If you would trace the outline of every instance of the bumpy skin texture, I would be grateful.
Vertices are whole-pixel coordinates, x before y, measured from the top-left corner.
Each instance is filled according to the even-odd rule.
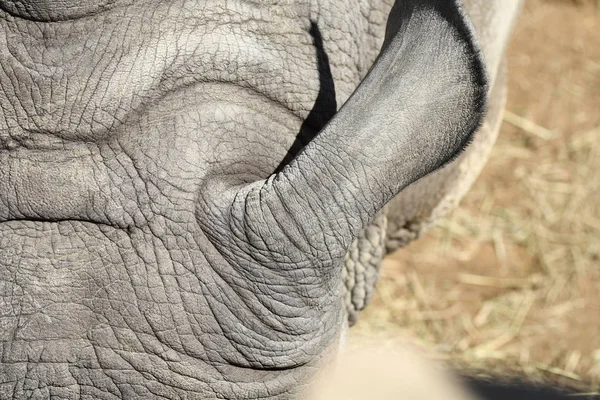
[[[286,399],[300,396],[313,372],[334,352],[347,318],[342,271],[345,254],[356,237],[370,238],[368,225],[390,199],[408,185],[447,163],[463,149],[482,119],[487,85],[482,59],[463,11],[451,0],[397,1],[388,25],[384,50],[367,76],[383,37],[387,5],[377,2],[271,1],[142,0],[80,3],[72,1],[26,0],[15,2],[1,1],[0,26],[0,399]],[[299,154],[288,157],[300,131],[303,144],[319,133]],[[332,105],[346,103],[333,119]]]

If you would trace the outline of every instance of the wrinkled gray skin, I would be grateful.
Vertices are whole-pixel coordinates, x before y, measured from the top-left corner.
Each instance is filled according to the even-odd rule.
[[[379,211],[389,202],[390,247],[401,246],[462,195],[481,166],[502,107],[503,92],[495,83],[517,0],[474,0],[467,3],[477,34],[455,0],[398,0],[385,27],[391,0],[324,1],[78,0],[0,0],[0,399],[286,399],[300,396],[313,372],[335,352],[347,324],[366,303],[374,285],[375,270],[384,251],[387,216]],[[290,153],[299,132],[316,137],[294,158]],[[473,133],[481,123],[488,89],[492,92],[489,115],[474,139]],[[470,150],[435,174],[427,175],[455,158],[470,140],[478,153]],[[385,45],[367,77],[385,36]]]

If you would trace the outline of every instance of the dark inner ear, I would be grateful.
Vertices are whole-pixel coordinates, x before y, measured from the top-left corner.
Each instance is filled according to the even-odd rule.
[[[388,18],[384,42],[381,51],[382,53],[389,43],[397,34],[399,25],[406,17],[406,15],[414,12],[421,8],[427,8],[436,11],[436,16],[440,17],[456,30],[456,33],[462,38],[469,38],[464,43],[467,47],[469,53],[477,54],[481,51],[476,47],[477,40],[474,36],[463,15],[457,12],[456,0],[445,0],[423,1],[420,5],[418,1],[404,1],[398,0],[394,2]],[[483,86],[487,86],[487,73],[485,70],[485,64],[473,65],[474,72],[477,85]],[[458,5],[458,9],[464,13],[464,8]],[[462,1],[457,2],[461,5]]]
[[[280,172],[283,167],[296,157],[296,156],[318,133],[331,119],[337,111],[337,106],[335,86],[330,66],[329,59],[323,45],[323,40],[318,25],[315,21],[311,21],[309,32],[312,38],[316,53],[318,74],[319,78],[319,91],[313,107],[301,126],[300,130],[288,152],[276,169],[274,173]]]

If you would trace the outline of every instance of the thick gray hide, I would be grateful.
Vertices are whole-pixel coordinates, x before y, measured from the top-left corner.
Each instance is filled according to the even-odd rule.
[[[385,21],[391,4],[368,1],[268,1],[142,0],[90,1],[0,0],[0,399],[287,399],[299,396],[318,367],[334,352],[349,314],[363,306],[375,279],[360,277],[360,270],[341,272],[345,256],[375,268],[383,251],[385,220],[377,213],[402,189],[452,160],[471,138],[482,117],[487,86],[481,55],[466,18],[454,0],[401,0],[395,6],[385,35]],[[309,137],[320,132],[295,158],[288,156],[300,132]],[[331,104],[345,104],[325,127],[332,114]],[[357,236],[369,241],[348,251]],[[367,76],[385,36],[384,50]],[[344,289],[343,275],[355,281]]]

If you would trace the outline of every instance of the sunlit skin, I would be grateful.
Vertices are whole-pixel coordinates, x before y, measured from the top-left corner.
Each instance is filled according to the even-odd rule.
[[[1,398],[138,399],[286,399],[303,397],[315,372],[330,362],[343,343],[342,336],[373,294],[388,229],[404,219],[414,222],[414,236],[422,230],[419,218],[430,219],[461,196],[481,167],[495,135],[499,109],[484,114],[491,97],[503,97],[498,71],[519,1],[469,1],[464,9],[457,0],[425,0],[332,2],[167,0],[65,1],[0,1],[0,380]]]

